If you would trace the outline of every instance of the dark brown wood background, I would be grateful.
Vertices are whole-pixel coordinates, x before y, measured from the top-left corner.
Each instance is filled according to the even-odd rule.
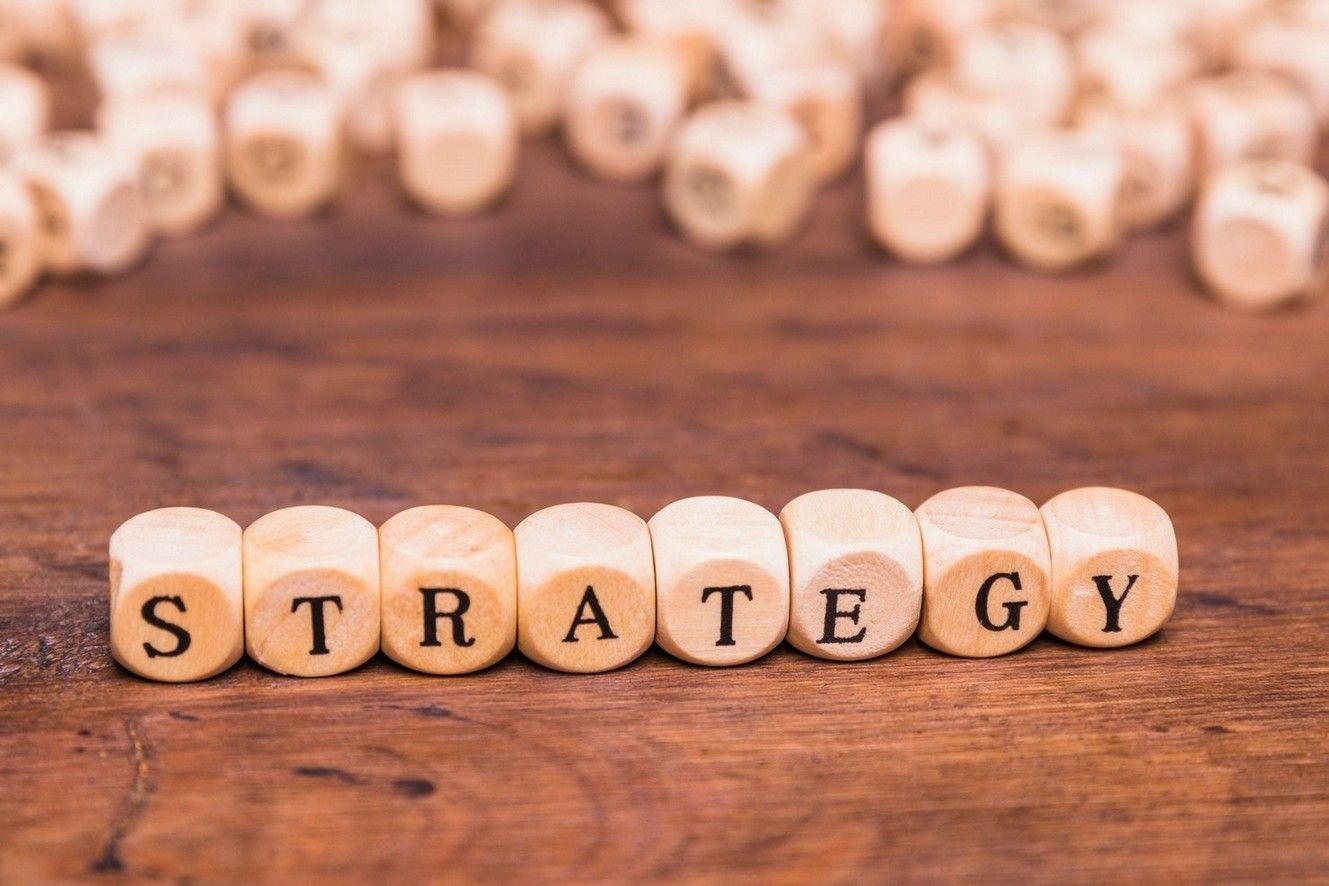
[[[599,185],[570,170],[551,144],[528,149],[518,190],[495,215],[446,223],[402,209],[380,168],[364,168],[337,212],[313,224],[281,224],[233,213],[202,236],[160,246],[141,270],[114,282],[48,286],[0,322],[0,881],[130,877],[171,881],[352,879],[860,881],[946,879],[1155,881],[1322,877],[1329,866],[1329,306],[1251,318],[1219,310],[1193,291],[1179,229],[1137,239],[1109,266],[1047,278],[1012,268],[987,245],[952,268],[914,270],[881,258],[863,239],[856,181],[827,193],[798,241],[771,256],[721,259],[695,252],[666,231],[653,190]],[[172,503],[216,508],[244,524],[274,508],[315,501],[354,509],[377,523],[408,505],[445,502],[483,507],[512,524],[542,506],[573,500],[611,501],[647,517],[672,499],[709,492],[745,496],[773,509],[811,488],[863,485],[915,504],[948,485],[1005,485],[1039,500],[1084,483],[1127,486],[1157,499],[1175,519],[1184,560],[1179,606],[1162,635],[1124,651],[1083,650],[1047,638],[998,661],[953,660],[913,644],[878,661],[838,666],[782,649],[749,667],[715,670],[686,666],[655,650],[616,674],[577,677],[548,672],[516,656],[480,675],[432,679],[377,659],[354,673],[315,681],[279,677],[248,663],[198,686],[152,685],[120,671],[107,655],[106,540],[122,519]]]

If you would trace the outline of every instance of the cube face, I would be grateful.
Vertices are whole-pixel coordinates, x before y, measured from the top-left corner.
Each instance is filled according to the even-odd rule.
[[[1052,567],[1052,605],[1047,629],[1061,639],[1091,647],[1115,647],[1133,644],[1156,633],[1169,618],[1175,606],[1178,584],[1178,555],[1174,529],[1166,513],[1149,499],[1123,489],[1087,488],[1061,493],[1041,508],[1048,534]]]
[[[244,533],[246,650],[252,659],[273,671],[296,676],[325,676],[349,670],[367,661],[379,648],[380,630],[379,558],[376,529],[361,517],[341,509],[317,506],[299,506],[270,513],[252,524]]]
[[[955,656],[990,657],[1013,652],[1031,642],[1044,629],[1050,609],[1051,571],[1048,543],[1039,509],[1025,497],[1006,490],[987,487],[966,487],[942,492],[925,502],[916,512],[925,552],[923,607],[918,636],[927,645]]]
[[[1009,22],[973,30],[961,39],[955,48],[954,75],[960,84],[981,94],[1002,97],[1017,104],[1031,123],[1053,125],[1064,120],[1070,108],[1076,86],[1074,61],[1067,43],[1053,30],[1027,23]]]
[[[380,528],[382,619],[382,650],[392,659],[415,670],[437,674],[462,674],[488,667],[505,657],[515,646],[517,625],[516,557],[512,533],[499,519],[468,508],[447,506],[415,507],[393,517]]]
[[[550,507],[530,516],[514,530],[518,555],[518,645],[523,654],[546,667],[577,673],[600,672],[623,666],[639,657],[650,645],[655,636],[656,600],[650,537],[645,523],[632,512],[604,504],[580,503]]]
[[[750,502],[724,497],[702,497],[680,500],[659,511],[649,522],[655,557],[657,589],[657,643],[670,654],[695,664],[722,666],[742,664],[766,654],[781,642],[788,628],[790,605],[788,558],[780,522],[767,511]]]
[[[819,61],[791,65],[771,72],[753,83],[752,93],[757,99],[784,109],[802,128],[808,140],[809,159],[815,176],[822,182],[833,180],[843,174],[856,155],[863,124],[863,97],[860,82],[848,64],[832,61]]]
[[[1163,101],[1144,111],[1121,110],[1103,102],[1094,102],[1081,108],[1078,120],[1080,127],[1114,140],[1121,152],[1123,166],[1119,210],[1121,221],[1128,227],[1137,229],[1151,227],[1172,218],[1181,211],[1193,191],[1195,156],[1194,134],[1188,118],[1178,103]]]
[[[20,180],[10,174],[0,174],[0,308],[15,302],[33,287],[41,268],[42,244],[36,207],[31,196]]]
[[[50,102],[49,91],[44,81],[21,65],[0,62],[0,108],[4,109],[3,120],[0,120],[0,162],[6,162],[20,150],[35,143],[48,130],[50,114]]]
[[[238,661],[244,647],[241,541],[240,527],[221,514],[194,508],[167,508],[141,514],[127,521],[113,534],[110,544],[110,592],[111,654],[123,667],[140,676],[164,682],[182,682],[206,679],[223,671]]]
[[[1206,175],[1232,163],[1248,159],[1266,159],[1283,160],[1308,165],[1313,161],[1318,131],[1309,101],[1291,84],[1268,72],[1244,70],[1197,81],[1189,88],[1187,94],[1197,139],[1197,164],[1200,175]]]
[[[788,642],[807,654],[834,660],[860,660],[875,657],[895,649],[912,635],[918,623],[922,597],[922,549],[917,523],[911,510],[888,496],[864,490],[827,490],[803,495],[786,505],[780,516],[789,550],[791,602]]]

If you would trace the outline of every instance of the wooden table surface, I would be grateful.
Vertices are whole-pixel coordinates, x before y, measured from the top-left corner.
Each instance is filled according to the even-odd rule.
[[[141,270],[113,282],[48,286],[0,322],[0,882],[134,877],[169,881],[416,880],[1036,881],[1324,878],[1329,863],[1329,305],[1252,318],[1219,310],[1193,291],[1178,230],[1135,239],[1115,263],[1066,277],[1040,277],[1009,266],[989,245],[948,269],[910,269],[882,258],[863,240],[854,181],[825,194],[797,243],[770,256],[718,259],[693,251],[665,230],[653,190],[595,184],[569,169],[549,144],[527,150],[520,187],[495,215],[448,223],[402,209],[378,168],[362,169],[337,214],[297,226],[232,213],[201,236],[160,246]],[[106,540],[124,518],[173,503],[218,509],[244,524],[277,507],[314,502],[350,507],[377,523],[409,505],[445,502],[478,506],[513,524],[539,507],[571,500],[609,501],[647,516],[676,498],[712,492],[747,497],[775,510],[804,490],[851,485],[885,490],[911,505],[961,483],[1009,486],[1039,501],[1074,485],[1120,485],[1152,496],[1172,514],[1181,543],[1182,587],[1176,614],[1160,636],[1124,651],[1091,651],[1044,637],[1016,655],[981,662],[949,658],[912,643],[882,659],[845,666],[782,649],[746,668],[702,670],[653,651],[615,674],[568,677],[513,657],[486,673],[452,679],[415,675],[380,657],[353,673],[319,680],[283,679],[247,662],[201,685],[154,685],[126,674],[108,656]]]

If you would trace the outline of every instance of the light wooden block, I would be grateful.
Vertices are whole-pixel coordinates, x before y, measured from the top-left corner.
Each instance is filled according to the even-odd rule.
[[[403,190],[422,206],[444,215],[463,215],[478,212],[492,205],[510,189],[514,180],[519,144],[518,124],[509,99],[493,79],[478,72],[447,70],[414,74],[400,83],[396,100],[398,171]]]
[[[9,162],[19,151],[36,143],[48,130],[50,118],[50,101],[49,90],[44,80],[23,66],[0,61],[0,164]]]
[[[1093,24],[1115,5],[1127,5],[1131,0],[1000,0],[1000,17],[1006,20],[1039,26],[1064,35],[1072,35]],[[1163,7],[1164,3],[1155,3],[1156,6]]]
[[[889,54],[897,58],[903,72],[914,72],[945,67],[951,64],[958,44],[966,35],[997,20],[1001,10],[999,0],[900,0],[897,6],[898,18]]]
[[[1119,647],[1136,643],[1156,633],[1173,613],[1178,589],[1178,547],[1172,523],[1164,510],[1148,498],[1129,491],[1102,487],[1075,489],[1053,497],[1040,508],[1049,542],[1051,560],[1052,600],[1047,629],[1062,640],[1090,647]]]
[[[1195,140],[1189,117],[1178,101],[1162,99],[1147,108],[1131,109],[1101,99],[1084,104],[1077,113],[1077,127],[1114,141],[1122,154],[1123,179],[1118,206],[1120,221],[1129,229],[1150,228],[1174,218],[1186,205],[1194,190]]]
[[[296,56],[294,46],[295,34],[309,5],[308,0],[238,0],[242,29],[248,57],[248,65],[253,71],[290,63]]]
[[[394,105],[396,89],[403,75],[395,66],[386,64],[368,47],[354,43],[334,43],[309,63],[332,91],[341,107],[345,138],[348,146],[363,154],[381,155],[392,151],[396,131]]]
[[[1027,136],[1030,126],[1022,110],[1013,102],[1003,96],[985,95],[961,85],[947,71],[930,71],[912,78],[906,85],[901,98],[906,116],[935,128],[969,131],[980,137],[991,155],[1000,155],[1007,147]]]
[[[628,33],[668,43],[681,58],[685,72],[688,99],[693,102],[710,96],[715,89],[718,59],[714,30],[713,0],[620,0],[614,8]]]
[[[218,88],[203,57],[188,41],[188,35],[178,27],[143,25],[103,36],[90,46],[87,53],[88,66],[100,97],[105,101],[132,101],[140,97],[170,92],[181,92],[210,97],[216,95]]]
[[[808,216],[817,180],[808,151],[808,139],[799,125],[784,111],[756,103],[718,102],[702,107],[683,124],[672,146],[664,177],[664,204],[671,219],[688,239],[704,248],[722,250],[747,245],[771,247],[790,239]]]
[[[573,673],[601,672],[627,665],[649,648],[655,636],[656,598],[650,535],[645,522],[627,510],[604,504],[578,503],[549,507],[530,516],[514,529],[518,562],[518,647],[525,656],[546,667]]]
[[[150,224],[138,185],[135,159],[112,148],[106,141],[86,132],[63,132],[51,134],[16,158],[15,167],[25,180],[38,209],[44,265],[58,275],[87,271],[99,274],[116,274],[127,270],[144,255],[150,242]]]
[[[1031,642],[1043,629],[1048,619],[1051,597],[1051,564],[1047,538],[1038,508],[1026,498],[1008,490],[988,487],[962,487],[941,492],[922,504],[915,512],[921,533],[924,553],[923,606],[918,635],[920,640],[935,649],[953,655],[977,658],[998,656],[1012,652]]]
[[[966,130],[921,122],[910,118],[897,118],[880,123],[869,133],[864,158],[867,193],[866,205],[869,230],[881,246],[906,262],[929,264],[950,261],[971,246],[981,236],[991,201],[990,158],[980,137]]]
[[[1196,132],[1197,168],[1201,177],[1237,161],[1247,159],[1277,159],[1311,165],[1318,140],[1318,130],[1309,100],[1296,88],[1276,75],[1257,71],[1239,71],[1197,81],[1187,89],[1187,98]]]
[[[1069,46],[1061,36],[1051,29],[1020,22],[1006,22],[968,32],[956,45],[951,69],[953,78],[963,87],[984,95],[1004,98],[1020,109],[1026,121],[1034,125],[1053,125],[1063,122],[1069,113],[1077,86],[1075,62]]]
[[[112,655],[122,666],[141,677],[164,682],[186,682],[206,679],[231,667],[244,651],[244,621],[241,528],[222,514],[196,508],[170,507],[139,514],[122,524],[110,538],[110,642]]]
[[[269,513],[250,525],[244,532],[244,601],[247,654],[256,662],[278,673],[308,677],[336,675],[361,665],[375,654],[380,644],[380,572],[377,529],[365,519],[349,511],[325,506],[296,506]]]
[[[381,644],[384,653],[405,667],[431,674],[463,674],[489,667],[504,658],[515,646],[517,635],[516,555],[512,531],[498,519],[480,511],[456,506],[427,506],[408,509],[387,520],[379,529],[382,613]]]
[[[1319,3],[1320,13],[1314,14],[1292,7],[1284,9],[1274,6],[1254,19],[1250,25],[1239,32],[1233,50],[1233,62],[1236,67],[1263,71],[1282,76],[1297,86],[1309,100],[1318,124],[1322,127],[1329,122],[1329,10],[1329,5]]]
[[[596,5],[582,0],[497,0],[477,26],[471,44],[471,61],[473,66],[497,79],[507,91],[523,130],[529,133],[543,132],[553,126],[563,109],[567,85],[577,64],[588,49],[609,33],[609,19]]]
[[[224,180],[221,169],[221,141],[215,116],[207,100],[198,95],[165,93],[114,102],[102,108],[99,117],[101,132],[114,147],[138,159],[140,188],[149,220],[156,231],[167,236],[181,236],[198,230],[218,215],[224,203]]]
[[[753,83],[748,95],[756,100],[783,109],[801,125],[809,141],[809,158],[818,182],[827,182],[842,176],[857,156],[863,131],[864,101],[862,86],[855,71],[843,62],[832,59],[777,67]]]
[[[994,230],[1005,249],[1022,264],[1041,271],[1063,271],[1107,254],[1117,246],[1122,232],[1118,203],[1124,177],[1124,162],[1120,149],[1111,139],[1085,132],[1053,131],[1009,145],[999,161],[995,189]]]
[[[232,188],[250,208],[268,216],[295,219],[309,216],[332,201],[341,183],[343,158],[342,109],[333,91],[323,80],[311,74],[289,70],[264,71],[250,78],[233,92],[225,109],[226,159]]]
[[[649,38],[610,38],[589,49],[576,68],[567,86],[563,131],[569,151],[585,169],[600,178],[625,182],[643,179],[657,171],[686,108],[689,85],[685,59],[671,43]]]
[[[1191,249],[1194,268],[1207,289],[1225,305],[1244,310],[1266,310],[1292,300],[1318,295],[1325,278],[1329,239],[1329,184],[1311,169],[1283,161],[1255,160],[1237,163],[1219,170],[1206,181],[1192,221]]]
[[[890,34],[899,5],[881,0],[782,0],[782,4],[789,9],[810,28],[818,31],[830,56],[849,65],[862,82],[878,82],[888,71],[887,65],[896,63],[890,54]]]
[[[34,286],[42,268],[43,248],[39,217],[32,197],[22,180],[9,171],[0,171],[0,309],[15,303]]]
[[[1097,27],[1079,36],[1075,44],[1080,93],[1082,98],[1100,101],[1109,106],[1132,112],[1147,112],[1166,99],[1193,77],[1200,67],[1199,55],[1188,44],[1145,38],[1124,27]]]
[[[909,639],[918,624],[922,599],[923,564],[920,532],[914,514],[897,500],[878,492],[854,489],[832,489],[805,494],[791,501],[780,513],[789,555],[791,600],[788,642],[803,652],[822,658],[845,661],[869,659],[890,652]]]
[[[728,666],[750,662],[772,651],[786,635],[790,617],[789,562],[780,520],[760,506],[735,498],[710,496],[684,499],[664,507],[649,522],[655,561],[657,592],[656,642],[674,657],[699,665]]]

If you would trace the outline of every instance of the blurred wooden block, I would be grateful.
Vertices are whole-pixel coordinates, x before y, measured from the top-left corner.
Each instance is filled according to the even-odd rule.
[[[517,635],[516,555],[512,531],[498,519],[474,509],[451,506],[429,506],[407,509],[388,520],[379,529],[382,612],[382,652],[404,666],[431,674],[463,674],[489,667],[504,658],[515,646]]]
[[[360,516],[341,509],[322,506],[296,506],[269,513],[250,525],[243,534],[246,649],[252,659],[277,673],[309,677],[339,674],[363,664],[380,648],[380,591],[378,537],[375,527]]]
[[[664,42],[671,46],[681,59],[685,73],[688,101],[697,101],[710,96],[715,89],[718,59],[714,30],[714,0],[619,0],[615,7],[618,16],[629,34]]]
[[[1091,647],[1117,647],[1136,643],[1160,630],[1174,609],[1178,586],[1178,551],[1174,529],[1166,512],[1146,497],[1125,490],[1106,488],[1078,488],[1053,497],[1041,509],[1050,547],[1052,586],[1048,630],[1063,640]]]
[[[1128,5],[1132,0],[999,0],[1000,16],[1006,20],[1046,28],[1063,35],[1075,34],[1097,21],[1115,5]],[[1163,3],[1152,3],[1162,11]]]
[[[9,162],[19,150],[34,144],[48,131],[51,111],[49,90],[44,80],[23,66],[9,63],[0,63],[0,164]]]
[[[243,201],[254,210],[273,217],[295,219],[309,216],[332,201],[340,186],[343,159],[342,110],[332,90],[317,76],[296,71],[276,70],[262,72],[250,78],[232,93],[225,110],[226,158],[231,184]]]
[[[144,25],[103,36],[88,47],[87,62],[99,95],[104,101],[131,102],[141,97],[171,92],[178,92],[211,97],[216,96],[218,89],[202,56],[188,41],[188,36],[178,26]]]
[[[780,0],[784,5],[819,32],[831,56],[849,65],[862,83],[874,83],[882,78],[896,61],[890,54],[890,33],[900,5],[884,0]]]
[[[1081,34],[1074,44],[1081,100],[1089,100],[1128,112],[1148,112],[1167,99],[1196,74],[1200,65],[1199,55],[1188,44],[1155,38],[1147,38],[1125,27],[1100,26]]]
[[[945,67],[952,62],[957,44],[969,33],[996,21],[1001,11],[999,0],[899,0],[888,56],[898,58],[901,70],[906,73]]]
[[[623,182],[640,180],[656,172],[686,108],[688,92],[688,76],[683,57],[671,44],[648,38],[610,38],[589,49],[576,68],[568,84],[562,130],[570,152],[584,168],[598,177]]]
[[[813,170],[819,182],[827,182],[838,178],[844,174],[858,154],[863,129],[864,101],[862,86],[855,73],[845,62],[822,60],[816,62],[783,66],[772,70],[752,84],[749,95],[756,100],[783,109],[801,125],[809,141],[809,155]]]
[[[1084,104],[1077,113],[1077,127],[1114,141],[1122,155],[1123,179],[1118,206],[1119,219],[1129,229],[1150,228],[1172,219],[1184,209],[1194,189],[1195,149],[1194,132],[1184,108],[1176,100],[1161,100],[1146,109],[1129,109],[1100,100]]]
[[[924,553],[923,607],[918,636],[925,644],[948,654],[976,658],[1003,655],[1025,646],[1041,632],[1047,622],[1051,596],[1051,565],[1047,538],[1037,505],[1012,491],[988,487],[964,487],[944,491],[927,500],[915,512],[921,533]]]
[[[1010,145],[999,160],[995,189],[994,230],[1007,251],[1025,266],[1049,272],[1068,269],[1109,253],[1118,244],[1122,230],[1118,206],[1125,168],[1119,148],[1109,139],[1086,132],[1052,131]]]
[[[609,20],[599,7],[583,0],[498,0],[477,25],[471,45],[471,61],[473,66],[497,79],[507,91],[523,129],[529,133],[545,132],[556,122],[564,106],[567,84],[583,54],[609,32]]]
[[[169,93],[117,101],[102,108],[99,115],[100,128],[109,143],[139,160],[140,186],[147,214],[154,229],[165,236],[180,236],[197,231],[220,213],[225,198],[221,161],[221,145],[216,118],[208,102],[202,96]]]
[[[656,598],[650,534],[644,521],[627,510],[604,504],[579,503],[554,506],[532,514],[514,529],[518,562],[518,644],[522,654],[546,667],[573,673],[603,672],[628,664],[649,648],[655,636]]]
[[[664,178],[664,204],[672,220],[687,238],[706,249],[724,250],[746,245],[771,247],[790,239],[807,217],[817,181],[808,152],[808,140],[801,128],[786,112],[757,103],[719,102],[702,107],[683,124],[670,152]]]
[[[657,643],[670,654],[697,665],[726,666],[747,663],[772,651],[786,635],[790,616],[789,563],[780,520],[760,506],[735,498],[713,496],[683,499],[666,506],[649,521],[655,560],[657,591]]]
[[[38,209],[44,265],[57,274],[71,274],[83,271],[109,275],[124,272],[143,256],[150,242],[150,226],[138,184],[134,159],[117,151],[103,140],[88,133],[63,132],[51,134],[17,157],[14,165],[26,182]]]
[[[791,501],[779,514],[789,553],[791,601],[788,642],[805,653],[832,660],[862,660],[888,653],[909,639],[918,624],[922,599],[923,564],[920,533],[913,513],[897,500],[877,492],[853,489],[834,489],[805,494]]]
[[[1074,56],[1065,40],[1053,29],[1016,21],[997,24],[971,30],[959,40],[953,51],[952,76],[962,87],[980,94],[1004,99],[1018,108],[1027,122],[1033,125],[1051,126],[1064,122],[1070,110],[1077,86]]]
[[[448,70],[414,74],[401,82],[397,96],[397,127],[398,173],[404,191],[424,207],[441,214],[456,215],[475,213],[490,206],[509,190],[513,182],[518,152],[518,126],[511,104],[503,90],[488,75],[462,70]]]
[[[0,308],[14,304],[34,286],[42,268],[43,249],[39,218],[33,198],[21,179],[7,171],[0,171]]]
[[[1205,183],[1192,222],[1191,250],[1195,270],[1209,291],[1228,306],[1246,310],[1267,310],[1292,300],[1318,295],[1325,279],[1327,240],[1329,236],[1329,186],[1316,172],[1293,163],[1268,160],[1250,160],[1228,166],[1213,174]]]
[[[915,77],[908,82],[901,96],[906,116],[934,128],[972,132],[980,138],[991,154],[999,155],[1009,146],[1026,137],[1030,126],[1024,113],[1016,104],[1005,97],[981,94],[958,83],[947,71],[931,71]]]
[[[1197,81],[1188,88],[1187,97],[1196,133],[1197,167],[1201,178],[1231,163],[1246,159],[1279,159],[1310,165],[1314,159],[1318,131],[1309,101],[1296,88],[1276,75],[1255,71],[1240,71]]]
[[[1297,86],[1308,99],[1319,126],[1329,124],[1329,12],[1320,12],[1321,19],[1311,18],[1309,14],[1293,7],[1283,8],[1273,6],[1258,16],[1237,35],[1233,49],[1233,66],[1280,75]],[[1329,10],[1329,4],[1319,3],[1320,8]]]
[[[110,641],[112,655],[122,666],[141,677],[164,682],[184,682],[207,679],[227,669],[241,657],[244,649],[244,618],[241,537],[240,526],[221,514],[196,508],[170,507],[139,514],[122,524],[110,538]]]
[[[896,118],[877,125],[869,134],[865,148],[866,204],[869,230],[880,245],[904,261],[927,264],[950,261],[971,246],[982,233],[990,204],[992,187],[989,156],[979,137],[965,130],[928,124],[909,118]]]

